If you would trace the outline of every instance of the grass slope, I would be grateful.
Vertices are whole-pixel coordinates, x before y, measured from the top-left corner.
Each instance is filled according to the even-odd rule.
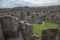
[[[44,25],[37,24],[33,24],[34,31],[33,29],[33,31],[35,35],[40,36],[43,28],[57,28],[58,26],[58,24],[47,22],[46,21]]]

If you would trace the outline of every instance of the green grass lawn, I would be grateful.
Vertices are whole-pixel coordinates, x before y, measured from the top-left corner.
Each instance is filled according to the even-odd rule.
[[[57,28],[58,26],[59,25],[55,23],[45,22],[45,24],[44,25],[38,24],[33,24],[33,29],[34,27],[33,33],[38,36],[41,36],[42,29],[45,28]]]

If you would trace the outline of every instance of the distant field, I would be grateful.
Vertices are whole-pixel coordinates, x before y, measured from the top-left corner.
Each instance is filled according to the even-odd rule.
[[[47,22],[46,21],[44,25],[38,24],[33,24],[34,31],[33,29],[33,31],[35,35],[40,36],[42,31],[42,28],[57,28],[58,26],[58,24]]]

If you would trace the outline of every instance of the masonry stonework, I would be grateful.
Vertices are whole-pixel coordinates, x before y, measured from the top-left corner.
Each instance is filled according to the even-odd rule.
[[[41,40],[60,40],[60,32],[59,28],[50,28],[48,29],[43,29],[42,32]]]
[[[14,8],[6,10],[2,9],[0,11],[0,16],[6,15],[10,15],[18,17],[19,19],[29,23],[37,23],[38,24],[44,22],[42,21],[47,21],[51,22],[60,23],[59,19],[60,21],[60,6],[50,6],[48,7],[36,7],[36,8],[34,7],[30,7],[26,8],[27,7],[18,8]]]
[[[1,22],[1,25],[3,25],[1,26],[2,27],[3,31],[1,32],[1,33],[4,35],[5,40],[31,40],[31,38],[33,34],[32,25],[28,23],[24,23],[24,21],[19,21],[19,19],[15,17],[8,15],[7,16],[2,16],[2,17],[0,17],[0,22]],[[2,33],[2,32],[4,32]],[[4,33],[4,34],[3,33]],[[2,38],[2,37],[1,37]]]
[[[32,8],[34,7],[28,8],[30,7],[26,8],[17,8],[19,9],[15,8],[9,9],[8,10],[4,9],[6,10],[2,9],[0,11],[0,25],[1,28],[0,31],[1,29],[0,33],[1,31],[0,36],[1,34],[0,39],[3,40],[60,40],[60,30],[58,29],[53,28],[51,29],[52,28],[48,29],[44,29],[42,30],[42,34],[41,39],[33,34],[33,29],[32,24],[35,23],[40,24],[44,21],[55,22],[56,23],[60,23],[60,6],[52,6],[50,7],[44,7],[40,8],[42,7],[34,8],[36,7]]]

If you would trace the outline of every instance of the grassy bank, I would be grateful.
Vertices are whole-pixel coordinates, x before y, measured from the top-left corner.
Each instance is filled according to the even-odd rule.
[[[33,24],[34,31],[33,29],[33,31],[35,35],[40,36],[43,28],[57,28],[58,26],[59,25],[55,23],[45,22],[45,24],[44,25],[38,24]]]

